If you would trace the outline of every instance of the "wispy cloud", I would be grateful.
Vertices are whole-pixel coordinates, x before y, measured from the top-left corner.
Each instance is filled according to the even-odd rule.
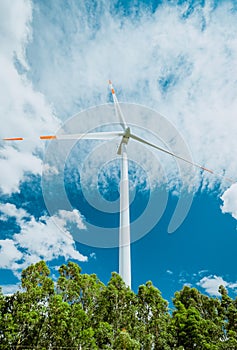
[[[96,256],[95,252],[91,252],[93,253],[90,253],[90,258],[96,260]]]

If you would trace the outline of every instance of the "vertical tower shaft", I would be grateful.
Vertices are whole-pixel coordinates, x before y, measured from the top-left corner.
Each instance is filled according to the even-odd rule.
[[[122,146],[121,153],[121,165],[120,196],[120,218],[119,241],[119,273],[122,278],[127,286],[131,287],[131,267],[130,244],[130,223],[129,200],[129,191],[128,168],[128,164],[126,144],[122,142],[121,148]]]

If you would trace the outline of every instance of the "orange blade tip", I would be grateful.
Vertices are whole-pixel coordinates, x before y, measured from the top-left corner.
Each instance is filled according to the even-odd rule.
[[[54,135],[48,135],[44,136],[40,136],[41,141],[42,140],[45,140],[56,139],[56,136]]]
[[[7,141],[17,141],[24,140],[24,138],[19,137],[16,137],[12,138],[5,138],[2,140]]]
[[[210,173],[213,173],[213,171],[204,167],[202,167],[202,169]]]

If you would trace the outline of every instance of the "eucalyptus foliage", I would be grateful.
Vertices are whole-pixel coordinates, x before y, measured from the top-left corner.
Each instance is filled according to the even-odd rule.
[[[50,278],[50,271],[45,262],[41,261],[22,270],[21,289],[12,295],[4,295],[0,291],[0,349],[6,350],[39,349],[43,350],[54,349],[95,349],[168,350],[173,349],[184,350],[237,350],[237,301],[229,297],[227,291],[222,285],[219,289],[220,297],[214,298],[200,293],[197,289],[184,286],[182,290],[176,292],[173,301],[174,308],[170,311],[167,301],[163,299],[159,290],[149,280],[145,285],[141,285],[136,293],[129,289],[118,274],[112,273],[111,278],[106,287],[95,274],[89,275],[81,273],[81,269],[75,262],[69,262],[59,267],[57,280]]]

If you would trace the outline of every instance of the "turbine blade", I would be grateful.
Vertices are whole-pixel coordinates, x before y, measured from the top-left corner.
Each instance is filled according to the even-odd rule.
[[[43,135],[38,137],[42,140],[50,140],[54,139],[61,140],[70,140],[85,139],[104,140],[112,140],[112,139],[123,135],[123,132],[115,131],[113,132],[97,132],[93,133],[77,134],[69,134],[49,135]],[[20,141],[25,140],[25,138],[19,137],[15,137],[13,138],[3,138],[3,141]]]
[[[111,140],[119,136],[122,136],[123,134],[124,133],[117,131],[113,131],[115,132],[97,132],[81,134],[70,134],[66,135],[62,134],[56,136],[56,139],[61,140],[70,140],[83,139],[102,140]]]
[[[127,125],[121,109],[117,98],[111,81],[109,79],[109,84],[111,91],[114,103],[116,116],[118,119],[120,123],[120,124],[124,130],[126,130],[128,126]]]
[[[45,135],[41,136],[40,137],[41,140],[45,140],[56,139],[57,138],[56,135],[46,135],[44,136]]]
[[[25,139],[21,137],[14,137],[12,138],[3,138],[3,141],[21,141]]]
[[[122,154],[122,147],[123,139],[122,139],[118,148],[117,154],[120,155]]]
[[[236,182],[234,180],[224,176],[224,175],[216,173],[212,170],[193,162],[182,157],[176,154],[165,149],[147,141],[133,134],[130,134],[130,138],[131,138],[139,142],[143,143],[156,149],[160,151],[170,155],[185,162],[198,168],[202,170],[210,173],[219,177],[225,178],[228,181],[232,183]]]

